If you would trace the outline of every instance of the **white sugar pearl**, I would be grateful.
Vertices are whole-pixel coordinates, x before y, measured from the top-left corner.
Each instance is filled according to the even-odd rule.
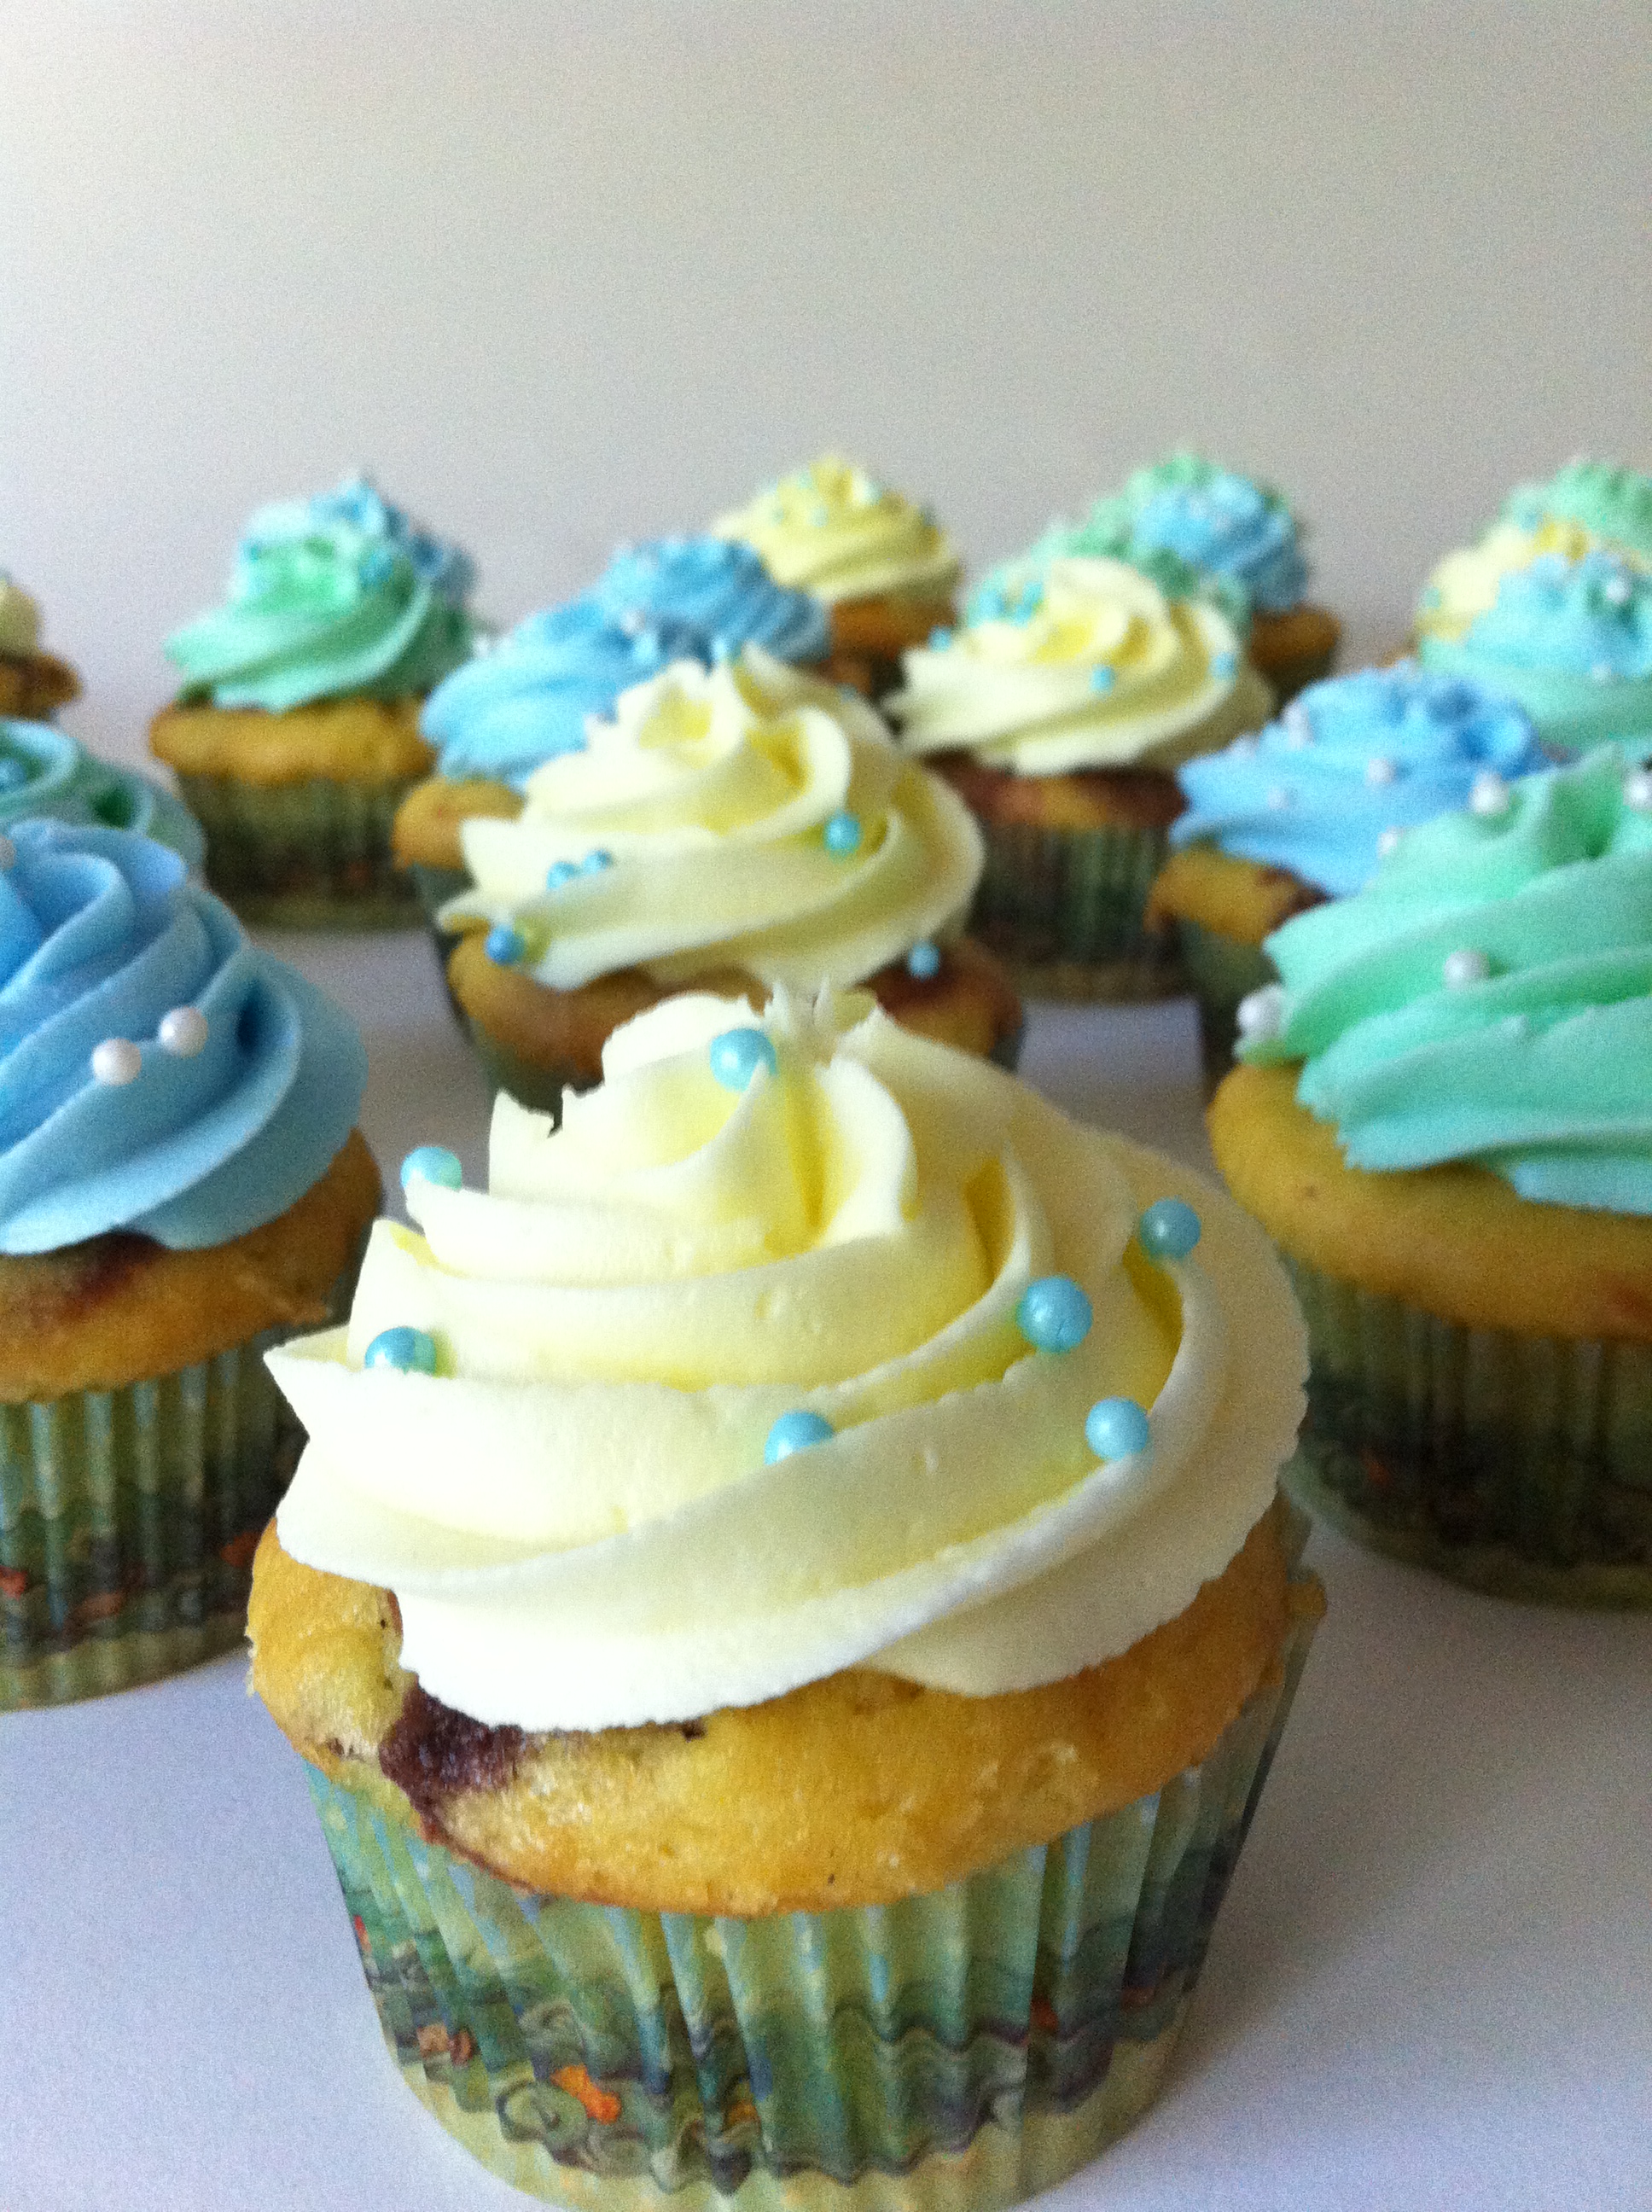
[[[1380,857],[1388,858],[1398,850],[1403,837],[1403,832],[1398,827],[1389,826],[1380,832],[1376,841],[1376,848]]]
[[[1494,771],[1484,770],[1476,775],[1470,792],[1469,808],[1475,815],[1486,817],[1498,817],[1508,811],[1511,796],[1509,785],[1503,778]]]
[[[1242,736],[1234,741],[1229,750],[1234,757],[1248,760],[1255,757],[1258,750],[1257,741],[1254,736]]]
[[[1488,980],[1491,970],[1491,963],[1487,954],[1479,949],[1461,948],[1449,953],[1442,964],[1442,981],[1447,988],[1452,989],[1465,988]]]
[[[191,1005],[171,1009],[162,1018],[158,1028],[158,1041],[167,1052],[180,1058],[194,1057],[203,1048],[208,1040],[209,1026],[206,1018],[198,1009]]]
[[[1287,787],[1280,785],[1271,787],[1266,793],[1266,803],[1269,810],[1281,812],[1290,810],[1293,803],[1292,793]]]
[[[1652,812],[1652,769],[1642,767],[1632,770],[1625,776],[1622,788],[1623,799],[1625,805],[1638,812]]]
[[[1367,763],[1364,774],[1366,784],[1373,787],[1385,787],[1393,784],[1397,779],[1399,772],[1397,764],[1391,757],[1384,756],[1373,756]]]
[[[1619,574],[1610,577],[1602,587],[1602,596],[1606,603],[1615,607],[1627,605],[1632,595],[1632,586],[1627,575]]]
[[[1592,680],[1598,684],[1610,684],[1614,679],[1614,672],[1610,663],[1601,660],[1592,665],[1589,672]]]
[[[99,1084],[112,1086],[122,1086],[134,1081],[141,1073],[142,1060],[138,1046],[128,1040],[113,1036],[100,1042],[93,1050],[90,1063],[93,1078]]]
[[[1281,717],[1285,744],[1293,750],[1309,749],[1315,742],[1315,734],[1310,719],[1306,710],[1294,702],[1285,709]]]
[[[1247,995],[1239,1002],[1236,1018],[1238,1030],[1242,1037],[1262,1042],[1272,1042],[1280,1035],[1285,1024],[1285,994],[1281,984],[1268,984]]]

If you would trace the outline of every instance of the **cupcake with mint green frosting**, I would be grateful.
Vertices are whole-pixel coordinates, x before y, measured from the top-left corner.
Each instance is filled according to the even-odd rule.
[[[48,723],[0,718],[0,830],[31,815],[66,822],[134,830],[158,841],[179,853],[191,869],[200,868],[205,845],[199,823],[176,797],[139,773],[94,757],[76,741]]]
[[[297,1438],[263,1367],[263,1351],[347,1300],[361,1238],[378,1206],[378,1173],[354,1123],[366,1080],[365,1053],[352,1023],[297,972],[254,947],[227,906],[191,878],[180,854],[132,830],[27,817],[0,831],[0,1079],[9,1104],[0,1146],[0,1405],[6,1510],[0,1516],[0,1710],[65,1701],[165,1674],[240,1641],[252,1545],[285,1486]]]
[[[1298,1497],[1373,1543],[1487,1589],[1580,1603],[1652,1604],[1652,774],[1606,747],[1579,764],[1504,784],[1498,799],[1408,830],[1363,891],[1294,918],[1266,940],[1280,980],[1241,1006],[1241,1061],[1212,1107],[1212,1142],[1231,1188],[1271,1231],[1291,1268],[1314,1343],[1309,1418],[1291,1476]]]
[[[258,510],[239,545],[225,602],[174,632],[166,647],[182,678],[177,699],[151,725],[151,749],[172,767],[207,833],[209,879],[248,917],[283,923],[367,926],[410,918],[411,896],[389,863],[389,825],[400,799],[434,757],[417,726],[423,697],[474,651],[479,633],[465,605],[475,573],[467,556],[417,526],[361,477],[331,493]]]
[[[1500,807],[1508,782],[1548,765],[1528,717],[1512,697],[1463,679],[1430,674],[1406,661],[1387,669],[1367,669],[1308,687],[1262,732],[1182,764],[1177,779],[1187,806],[1169,828],[1169,855],[1152,889],[1149,912],[1173,921],[1200,1006],[1206,1073],[1218,1078],[1230,1062],[1238,1002],[1274,977],[1263,940],[1292,914],[1360,890],[1406,831],[1446,811]]]

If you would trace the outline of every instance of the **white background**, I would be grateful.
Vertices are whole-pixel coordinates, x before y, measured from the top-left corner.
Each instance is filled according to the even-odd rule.
[[[0,559],[35,593],[89,690],[66,721],[105,750],[133,752],[167,684],[160,638],[216,594],[246,511],[359,466],[479,556],[485,609],[507,621],[585,582],[617,538],[693,525],[830,440],[936,506],[979,565],[1181,436],[1283,482],[1315,521],[1321,595],[1347,618],[1356,658],[1396,640],[1424,568],[1490,515],[1508,484],[1582,447],[1652,460],[1648,22],[1640,7],[860,5],[345,5],[15,0],[0,12]],[[1319,1539],[1333,1605],[1166,2096],[1139,2131],[1065,2194],[1071,2205],[1539,2212],[1652,2206],[1652,1622],[1566,1619],[1473,1598]],[[122,1699],[0,1721],[0,2212],[429,2212],[508,2203],[416,2107],[386,2062],[300,1771],[228,1662]],[[305,955],[367,1020],[374,1073],[364,1120],[388,1168],[419,1138],[457,1139],[477,1164],[482,1092],[417,940]],[[1066,1104],[1199,1155],[1192,1031],[1186,1010],[1038,1017],[1027,1070]]]

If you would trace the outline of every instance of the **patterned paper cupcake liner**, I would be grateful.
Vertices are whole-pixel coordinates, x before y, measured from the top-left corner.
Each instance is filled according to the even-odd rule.
[[[1078,830],[983,822],[987,862],[971,913],[970,931],[1006,963],[1018,988],[1034,997],[1086,1000],[1138,1000],[1165,995],[1179,988],[1175,939],[1167,931],[1148,927],[1144,918],[1148,891],[1166,854],[1163,830],[1105,828]]]
[[[1324,1275],[1286,1256],[1311,1337],[1308,1417],[1285,1483],[1302,1504],[1371,1547],[1495,1595],[1582,1607],[1633,1607],[1652,1605],[1652,1346],[1473,1330]]]
[[[595,2212],[715,2212],[730,2197],[755,2209],[856,2206],[884,2212],[979,2212],[1014,2203],[1074,2172],[1132,2123],[1158,2089],[1296,1686],[1320,1608],[1316,1583],[1303,1580],[1278,1677],[1259,1690],[1205,1759],[1150,1796],[941,1891],[886,1906],[753,1919],[651,1914],[525,1892],[480,1869],[314,1774],[310,1778],[387,2045],[411,2090],[483,2165],[531,2195]]]
[[[1233,1066],[1239,1004],[1249,994],[1278,979],[1277,971],[1260,945],[1248,945],[1178,915],[1176,927],[1183,969],[1198,1001],[1203,1070],[1207,1088],[1212,1090]]]
[[[317,780],[262,787],[228,776],[179,775],[179,793],[202,824],[207,840],[206,874],[209,884],[248,922],[281,927],[363,929],[414,927],[419,917],[418,900],[406,877],[392,861],[390,826],[401,801],[417,778],[376,785]]]
[[[196,1365],[124,1388],[0,1407],[0,1711],[71,1702],[178,1673],[238,1644],[243,1634],[252,1556],[259,1534],[285,1491],[304,1435],[264,1364],[263,1352],[292,1333],[277,1327]],[[334,1316],[348,1310],[352,1267],[329,1303]]]

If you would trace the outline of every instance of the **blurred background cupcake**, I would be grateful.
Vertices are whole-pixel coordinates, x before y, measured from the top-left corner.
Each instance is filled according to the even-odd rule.
[[[885,702],[908,751],[930,758],[982,822],[987,860],[972,926],[1033,995],[1122,999],[1157,995],[1175,981],[1173,940],[1145,923],[1146,895],[1164,855],[1166,830],[1183,804],[1173,772],[1182,760],[1263,725],[1272,709],[1272,694],[1246,659],[1236,627],[1212,601],[1168,597],[1145,573],[1114,559],[1060,558],[1018,588],[1013,609],[980,611],[964,629],[938,633],[905,657],[905,686]]]
[[[811,593],[829,607],[831,631],[830,675],[878,699],[899,682],[902,652],[957,619],[954,595],[963,567],[952,542],[927,507],[920,507],[859,466],[829,453],[762,489],[744,508],[720,516],[712,527],[719,536],[751,545],[777,582]]]
[[[364,1232],[379,1204],[380,1178],[354,1122],[366,1075],[362,1044],[346,1017],[290,969],[254,949],[225,905],[189,880],[178,853],[130,831],[28,818],[0,836],[0,971],[8,1014],[0,1061],[9,1104],[0,1166],[0,1709],[54,1704],[155,1678],[234,1645],[241,1638],[252,1547],[290,1473],[299,1439],[260,1356],[270,1345],[347,1304]]]
[[[1020,1002],[998,963],[962,933],[982,862],[980,832],[953,791],[900,753],[874,709],[855,693],[790,669],[754,647],[709,670],[687,660],[621,694],[609,718],[591,720],[582,744],[556,755],[528,779],[521,812],[513,820],[474,817],[461,830],[468,886],[440,911],[440,927],[461,934],[447,967],[451,988],[495,1085],[547,1111],[556,1111],[563,1086],[594,1084],[610,1031],[658,1000],[686,988],[755,993],[863,984],[908,1026],[1012,1065],[1023,1028]]]
[[[1506,802],[1506,781],[1547,765],[1527,716],[1512,699],[1465,680],[1430,675],[1405,662],[1387,670],[1365,670],[1309,687],[1263,732],[1184,763],[1176,776],[1187,806],[1170,827],[1170,853],[1149,895],[1148,920],[1175,924],[1185,973],[1198,998],[1206,1079],[1218,1080],[1230,1064],[1240,1002],[1276,977],[1263,940],[1292,915],[1361,889],[1409,827],[1467,805],[1496,814]]]
[[[1322,1603],[1275,1514],[1276,1474],[1301,1413],[1301,1322],[1260,1233],[1214,1188],[1173,1161],[1075,1123],[999,1073],[825,994],[815,1006],[687,998],[653,1009],[611,1039],[604,1087],[569,1103],[562,1130],[497,1102],[487,1191],[462,1188],[453,1154],[422,1147],[404,1170],[415,1222],[376,1230],[349,1323],[278,1354],[275,1370],[314,1442],[258,1554],[252,1619],[256,1689],[305,1760],[386,2038],[410,2087],[489,2169],[538,2196],[616,2210],[668,2193],[699,2203],[852,2191],[936,2212],[1001,2207],[1073,2172],[1131,2123],[1163,2081]]]
[[[238,550],[226,603],[173,633],[165,650],[184,674],[178,701],[155,718],[149,738],[206,830],[208,879],[247,919],[299,927],[397,926],[416,916],[410,890],[390,863],[390,826],[398,802],[434,760],[417,726],[422,697],[473,652],[477,631],[465,606],[475,574],[465,554],[418,528],[359,477],[328,495],[264,507],[254,515]]]
[[[1286,1260],[1309,1325],[1309,1416],[1287,1480],[1297,1498],[1369,1543],[1488,1591],[1582,1604],[1652,1604],[1652,777],[1608,747],[1580,765],[1506,784],[1499,805],[1446,816],[1408,831],[1364,891],[1295,917],[1266,942],[1282,981],[1248,1004],[1240,1059],[1210,1109],[1211,1143],[1231,1189],[1269,1231]]]
[[[0,716],[43,720],[81,693],[80,678],[68,663],[40,649],[41,620],[37,603],[5,572],[0,569]]]
[[[54,726],[40,721],[0,718],[0,830],[27,816],[43,816],[66,822],[135,830],[170,847],[195,871],[202,866],[204,847],[200,824],[176,797],[137,771],[95,758],[78,742]]]

